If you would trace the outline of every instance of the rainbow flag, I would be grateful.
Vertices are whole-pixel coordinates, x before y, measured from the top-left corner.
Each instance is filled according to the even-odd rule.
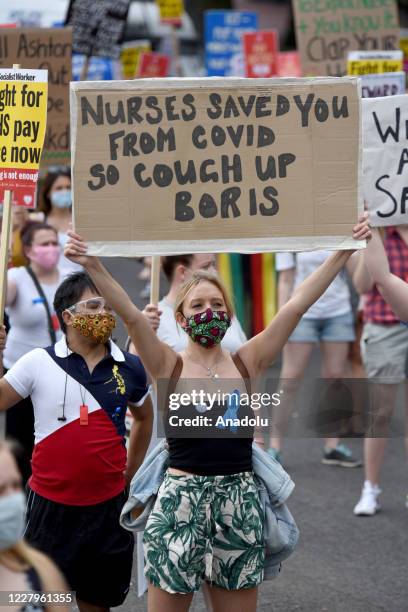
[[[218,267],[219,273],[233,301],[237,316],[248,337],[256,334],[263,330],[271,321],[277,312],[277,287],[274,254],[268,253],[250,255],[230,254],[224,253],[218,255]]]

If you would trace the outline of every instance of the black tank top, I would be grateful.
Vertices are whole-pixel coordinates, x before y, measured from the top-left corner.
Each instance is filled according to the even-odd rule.
[[[243,434],[241,429],[240,438],[230,428],[216,430],[215,434],[212,428],[212,438],[197,437],[198,434],[191,438],[173,437],[169,434],[170,428],[165,426],[169,451],[169,467],[200,475],[229,475],[243,472],[252,471],[252,451],[253,427],[248,427]],[[183,365],[182,358],[178,356],[177,362],[171,377],[167,393],[167,397],[174,392],[182,370]],[[231,356],[245,383],[247,392],[250,396],[250,383],[248,371],[237,353]],[[214,419],[225,413],[225,406],[223,407],[215,408],[210,416]],[[188,414],[191,416],[191,408],[187,407],[178,411],[178,416],[182,417]],[[244,414],[238,413],[239,418]],[[193,428],[196,433],[197,428]]]

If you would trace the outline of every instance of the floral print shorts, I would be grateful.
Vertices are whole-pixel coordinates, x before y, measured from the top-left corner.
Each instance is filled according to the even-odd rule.
[[[164,480],[159,490],[157,500],[148,520],[144,534],[145,576],[151,584],[170,593],[189,593],[199,590],[202,579],[228,590],[251,588],[262,582],[265,551],[263,533],[263,510],[260,503],[258,488],[252,472],[223,476],[175,475],[166,471]]]

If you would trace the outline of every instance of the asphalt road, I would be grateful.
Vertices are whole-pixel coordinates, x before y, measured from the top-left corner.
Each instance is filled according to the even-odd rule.
[[[382,512],[371,518],[355,517],[352,512],[354,505],[358,499],[363,478],[363,469],[347,469],[321,465],[322,441],[313,439],[288,439],[285,445],[284,454],[285,467],[297,486],[288,504],[299,526],[301,537],[296,551],[284,565],[281,575],[275,580],[261,585],[258,610],[265,612],[406,612],[408,607],[408,511],[404,504],[408,488],[408,476],[402,435],[389,441],[382,477]],[[130,260],[112,260],[107,262],[117,279],[124,284],[138,305],[144,304],[138,295],[141,285],[137,278],[139,266]],[[136,578],[124,604],[119,608],[120,612],[143,612],[147,610],[146,596],[139,599],[136,595]],[[194,612],[205,611],[201,594],[197,594],[191,607]],[[349,442],[355,455],[362,457],[362,440],[356,439]],[[393,431],[403,432],[402,409],[395,417]],[[319,365],[315,355],[312,366],[315,370]],[[124,334],[121,330],[117,335],[120,341]]]

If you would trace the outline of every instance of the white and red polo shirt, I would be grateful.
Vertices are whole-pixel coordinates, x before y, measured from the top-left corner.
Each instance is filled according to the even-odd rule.
[[[119,494],[125,487],[123,473],[126,466],[125,427],[125,416],[128,405],[141,406],[149,392],[145,371],[138,357],[122,351],[110,340],[110,353],[102,359],[90,374],[84,358],[68,349],[65,336],[52,347],[34,349],[18,360],[4,377],[22,398],[30,396],[34,407],[35,425],[35,444],[32,461],[32,476],[28,484],[34,492],[45,498],[62,504],[83,506],[98,504]],[[80,405],[87,406],[88,419],[80,419]],[[64,412],[66,420],[58,420]]]

